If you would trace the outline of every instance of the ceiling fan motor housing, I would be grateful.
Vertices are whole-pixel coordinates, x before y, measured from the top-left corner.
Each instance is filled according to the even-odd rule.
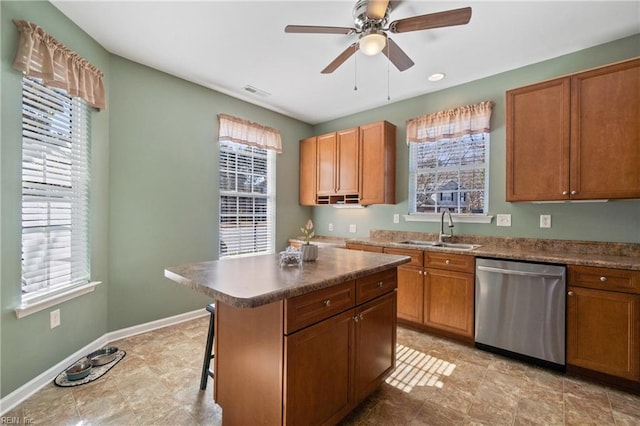
[[[386,9],[384,17],[381,19],[373,19],[367,16],[367,12],[368,0],[358,0],[353,10],[354,25],[358,33],[371,29],[380,31],[387,25],[391,7],[388,5]]]

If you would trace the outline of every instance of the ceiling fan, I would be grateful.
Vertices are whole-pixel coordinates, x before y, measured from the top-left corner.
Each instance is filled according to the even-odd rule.
[[[358,0],[353,10],[354,28],[348,27],[289,25],[285,27],[285,33],[307,33],[359,35],[358,40],[349,46],[326,67],[320,72],[324,74],[331,73],[354,54],[357,50],[361,50],[364,54],[373,56],[381,52],[394,64],[399,71],[404,71],[415,64],[398,45],[388,36],[387,31],[395,34],[428,29],[468,24],[471,17],[471,7],[462,8],[405,18],[388,23],[391,7],[388,0]]]

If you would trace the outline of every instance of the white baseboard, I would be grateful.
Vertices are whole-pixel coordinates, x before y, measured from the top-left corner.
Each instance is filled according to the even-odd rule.
[[[61,361],[0,400],[0,417],[24,401],[43,387],[53,381],[59,373],[79,359],[111,342],[168,326],[174,325],[201,317],[209,315],[206,310],[202,309],[158,320],[107,333],[79,350],[70,355]]]

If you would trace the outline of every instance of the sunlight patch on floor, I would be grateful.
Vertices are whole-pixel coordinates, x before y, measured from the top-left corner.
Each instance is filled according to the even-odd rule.
[[[455,368],[455,364],[436,358],[419,351],[397,343],[396,348],[396,368],[392,374],[386,379],[386,383],[408,393],[416,386],[428,386],[441,388],[444,385],[441,379],[445,376],[450,376]]]

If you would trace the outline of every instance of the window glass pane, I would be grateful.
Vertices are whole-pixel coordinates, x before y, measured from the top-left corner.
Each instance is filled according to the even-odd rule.
[[[220,257],[243,255],[255,253],[268,253],[274,251],[274,217],[275,208],[274,203],[275,195],[273,177],[274,160],[272,152],[262,149],[230,142],[220,142],[220,184],[221,188],[220,211]]]
[[[488,134],[477,135],[451,139],[444,139],[434,142],[410,143],[409,186],[411,192],[410,197],[412,201],[411,212],[426,213],[436,213],[446,210],[457,213],[469,213],[484,214],[487,210],[486,202],[487,198],[488,166],[487,160],[488,140]]]
[[[89,109],[84,101],[77,98],[71,98],[62,90],[45,87],[39,80],[23,77],[22,130],[22,298],[24,302],[64,288],[88,282],[90,267],[88,247],[88,202],[89,180]]]

